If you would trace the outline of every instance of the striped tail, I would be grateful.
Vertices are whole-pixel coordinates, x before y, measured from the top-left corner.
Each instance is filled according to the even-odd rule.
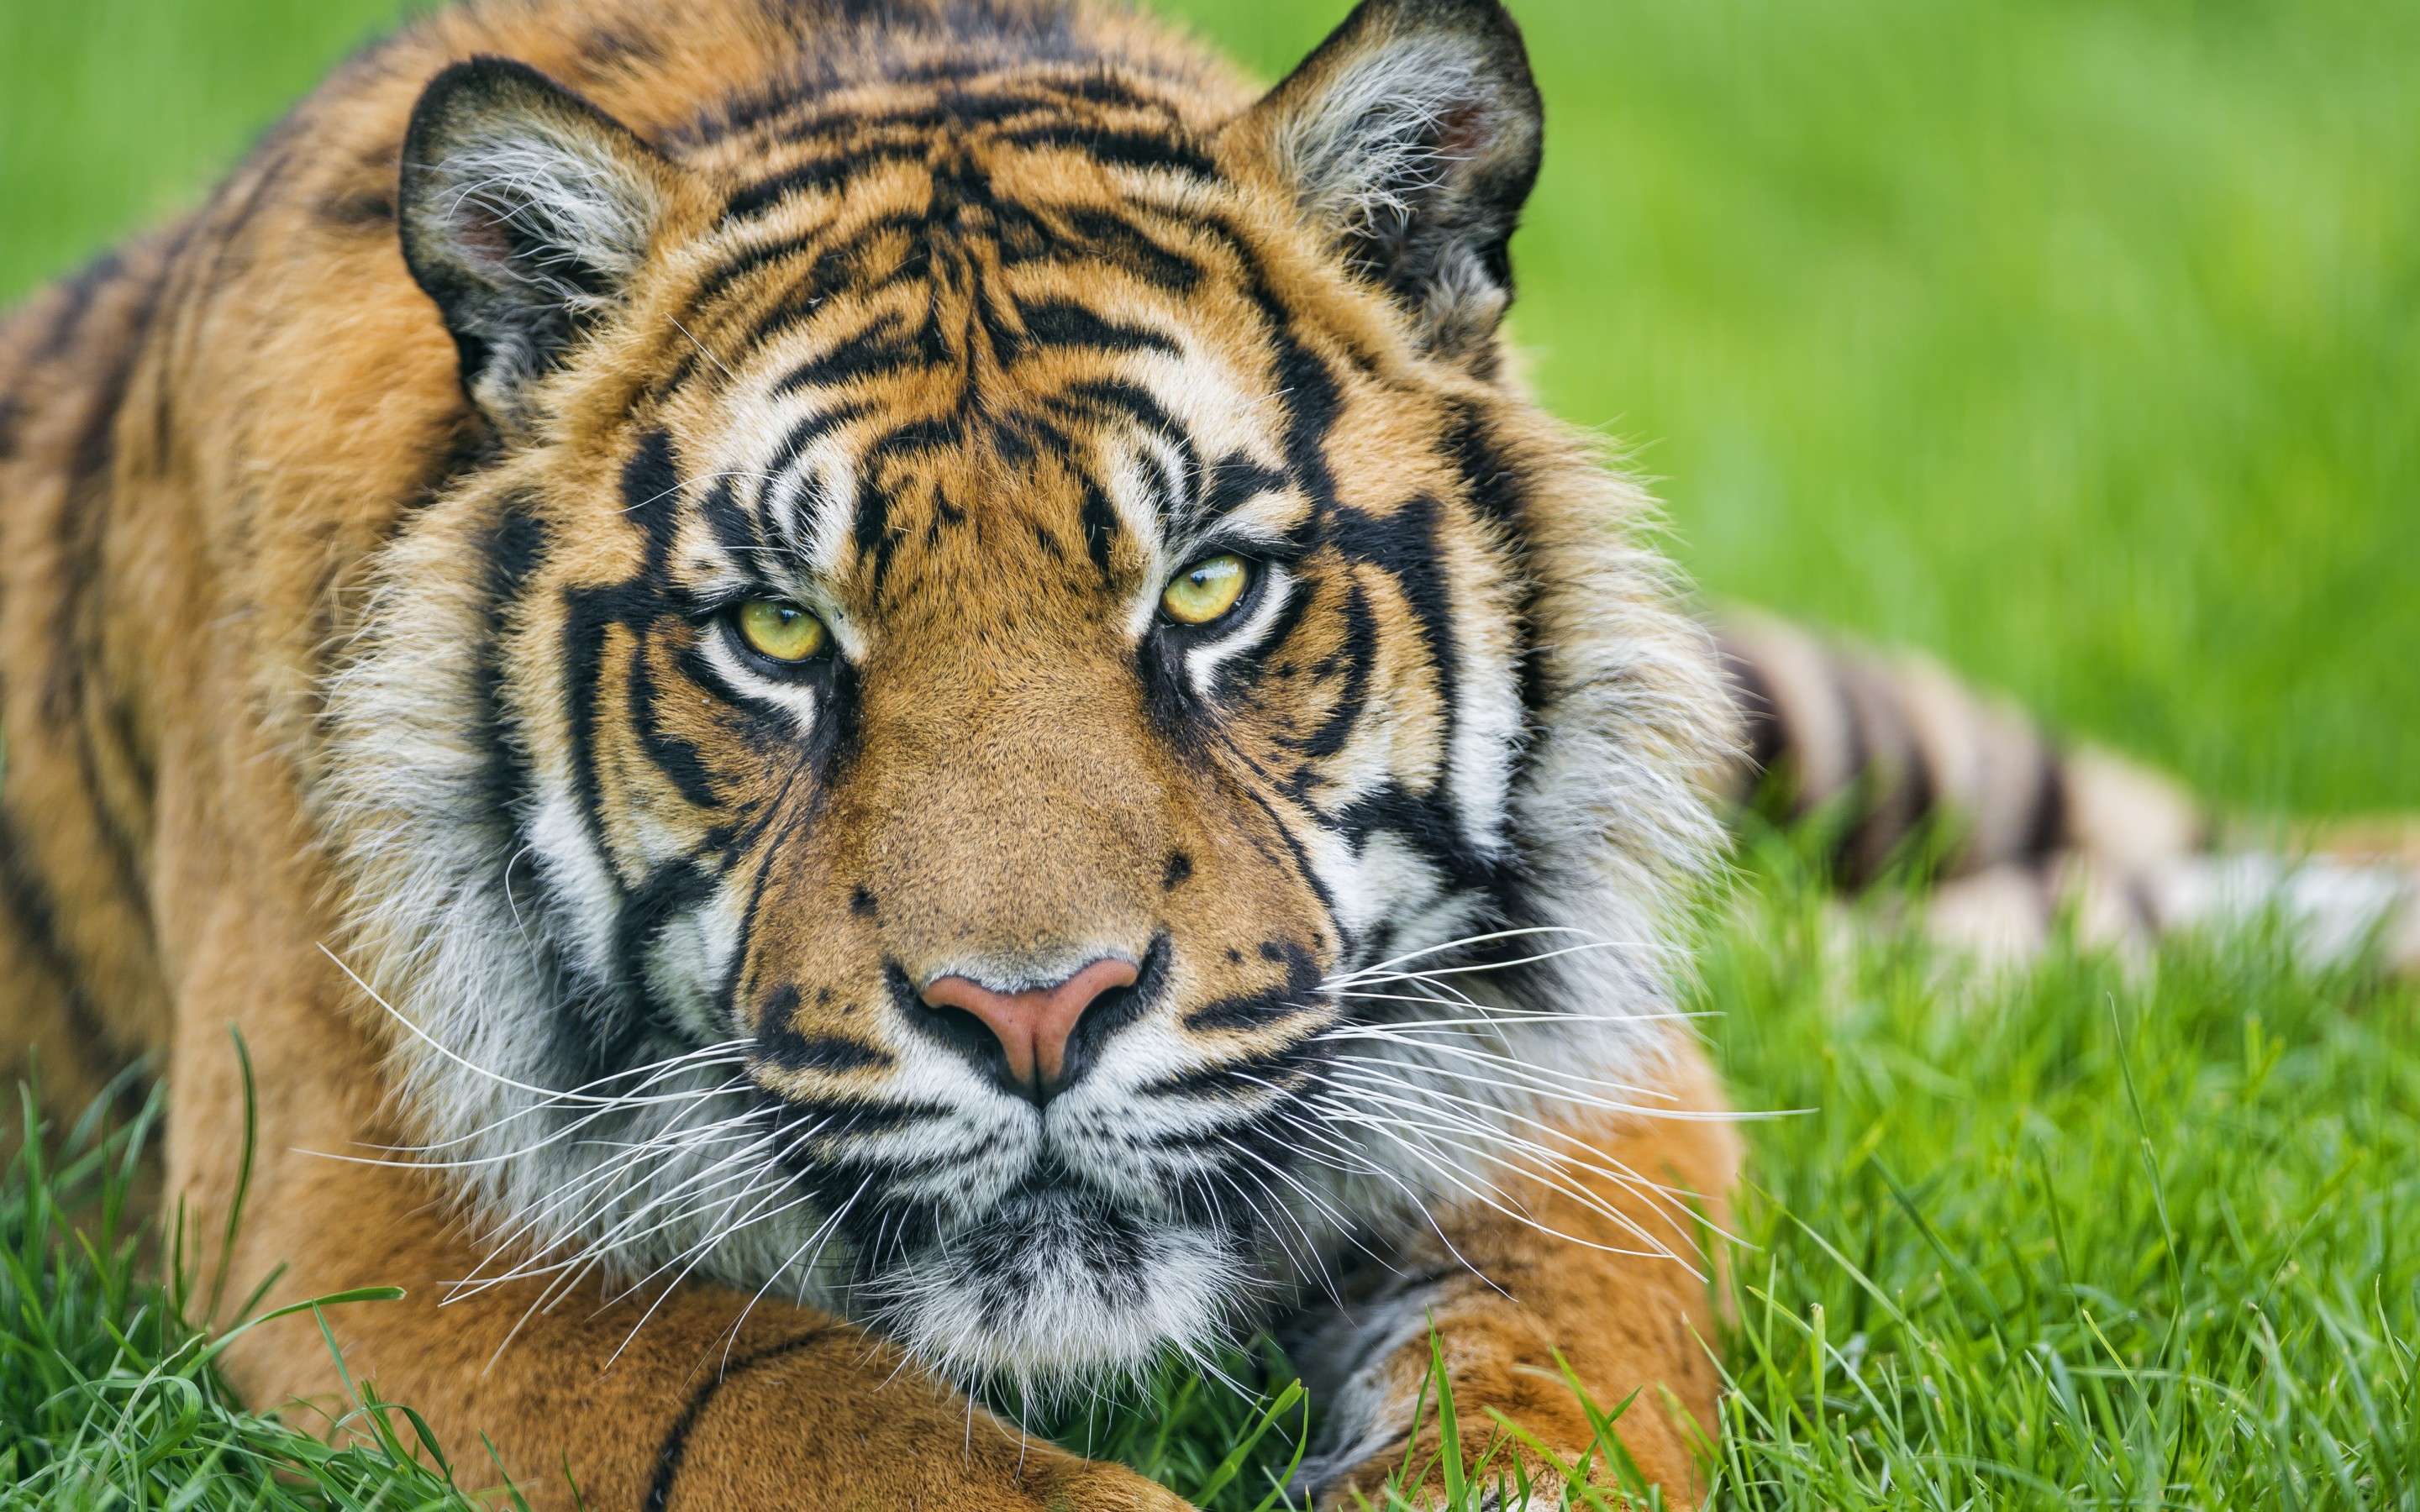
[[[2420,974],[2420,829],[2304,836],[2298,845],[2212,845],[2221,829],[2186,790],[2170,779],[2101,748],[2059,741],[2008,699],[1974,688],[1925,656],[1829,639],[1761,614],[1736,613],[1715,627],[1743,716],[1743,757],[1730,773],[1729,799],[1774,823],[1812,827],[1840,885],[1862,888],[1902,862],[1923,868],[1938,884],[1925,913],[1936,938],[1989,955],[2024,957],[2039,948],[2066,910],[2086,940],[2136,951],[2166,933],[2277,918],[2311,961],[2342,961],[2375,947],[2389,969]]]

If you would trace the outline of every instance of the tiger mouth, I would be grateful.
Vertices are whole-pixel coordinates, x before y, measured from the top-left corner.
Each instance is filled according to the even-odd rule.
[[[1029,1137],[981,1140],[920,1169],[872,1170],[862,1152],[826,1149],[827,1160],[791,1160],[791,1175],[827,1216],[833,1261],[827,1302],[939,1370],[970,1385],[1003,1381],[1045,1396],[1144,1369],[1170,1350],[1193,1350],[1230,1339],[1283,1288],[1265,1227],[1279,1220],[1247,1194],[1247,1172],[1196,1159],[1174,1170],[1146,1157],[1128,1169],[1095,1169],[1034,1122],[1016,1121]],[[1269,1131],[1249,1122],[1222,1136],[1267,1152]],[[923,1120],[888,1108],[875,1119],[886,1134],[904,1133]],[[818,1116],[792,1104],[781,1117],[801,1128]]]
[[[1084,1178],[1045,1162],[971,1222],[940,1227],[894,1211],[873,1219],[894,1237],[860,1252],[850,1311],[946,1372],[970,1381],[1008,1380],[1025,1390],[1047,1392],[1144,1367],[1169,1348],[1189,1349],[1225,1336],[1267,1287],[1248,1235],[1205,1206],[1179,1202],[1153,1211],[1106,1192]]]

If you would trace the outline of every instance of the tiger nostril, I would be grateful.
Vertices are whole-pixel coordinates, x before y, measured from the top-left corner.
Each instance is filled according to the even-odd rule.
[[[1094,961],[1051,987],[1004,994],[960,975],[944,976],[927,984],[919,996],[924,1007],[943,1012],[968,1015],[988,1030],[1004,1055],[1009,1083],[1037,1103],[1047,1101],[1063,1081],[1068,1042],[1084,1012],[1108,993],[1134,985],[1140,974],[1137,964],[1117,956]]]

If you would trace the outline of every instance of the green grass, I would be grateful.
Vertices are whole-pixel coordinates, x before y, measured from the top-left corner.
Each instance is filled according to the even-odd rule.
[[[1515,323],[1559,410],[1634,442],[1670,501],[1683,558],[1712,593],[1936,649],[2064,722],[2172,765],[2235,805],[2321,814],[2420,808],[2420,687],[2406,649],[2420,641],[2420,6],[2348,0],[1520,0],[1552,113],[1548,168],[1518,252],[1526,293]],[[9,0],[0,28],[0,299],[185,203],[332,60],[394,17],[400,0]],[[1266,75],[1283,69],[1345,8],[1342,0],[1174,0]]]
[[[2261,937],[2173,942],[2146,972],[2061,946],[2036,968],[1988,981],[1951,967],[1873,914],[1857,929],[1776,861],[1709,928],[1701,999],[1709,1036],[1742,1106],[1787,1113],[1748,1126],[1754,1151],[1734,1273],[1737,1321],[1721,1342],[1734,1388],[1707,1468],[1729,1507],[2420,1507],[2420,997],[2353,973],[2306,972]],[[386,1440],[340,1452],[230,1405],[168,1290],[139,1278],[131,1237],[62,1240],[62,1206],[90,1208],[129,1148],[85,1135],[56,1166],[13,1169],[0,1187],[0,1506],[450,1506],[445,1474],[412,1463],[410,1420],[389,1417]],[[1222,1512],[1264,1506],[1299,1441],[1304,1404],[1271,1405],[1171,1369],[1140,1399],[1047,1424],[1070,1446],[1132,1463]],[[1274,1394],[1291,1379],[1281,1359],[1230,1362],[1249,1391]],[[448,1445],[466,1488],[498,1479],[475,1445]],[[1472,1473],[1481,1488],[1510,1465],[1500,1451]]]
[[[214,1370],[215,1356],[245,1328],[207,1338],[184,1319],[206,1300],[187,1296],[179,1267],[156,1264],[160,1253],[178,1247],[146,1221],[129,1221],[126,1211],[161,1101],[156,1092],[140,1119],[110,1128],[102,1101],[71,1131],[43,1130],[27,1112],[14,1155],[0,1178],[0,1509],[132,1507],[287,1512],[324,1508],[470,1509],[439,1446],[409,1410],[382,1412],[366,1388],[334,1419],[302,1409],[273,1417],[244,1412]],[[261,1315],[252,1326],[309,1326],[314,1306]],[[371,1304],[379,1293],[324,1299],[325,1306]]]

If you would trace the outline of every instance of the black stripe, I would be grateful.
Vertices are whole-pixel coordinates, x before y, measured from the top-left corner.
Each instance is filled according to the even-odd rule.
[[[566,594],[563,654],[566,664],[562,689],[575,795],[589,841],[601,847],[604,831],[601,784],[596,765],[597,725],[597,701],[602,687],[602,666],[607,630],[626,621],[633,600],[645,596],[628,588],[573,591]],[[621,891],[619,878],[608,868],[607,874]]]
[[[802,235],[777,238],[742,249],[702,277],[692,290],[689,302],[694,307],[704,309],[723,298],[737,283],[759,270],[781,263],[814,249],[823,234],[820,230]]]
[[[2043,860],[2066,846],[2069,839],[2066,812],[2066,785],[2062,761],[2057,751],[2044,750],[2039,752],[2039,770],[2033,800],[2034,805],[2022,854],[2032,860]]]
[[[479,744],[484,753],[482,782],[487,813],[508,834],[515,827],[529,793],[529,773],[504,703],[505,665],[503,621],[507,609],[518,602],[545,558],[545,528],[523,498],[506,499],[484,546],[486,613],[473,676]]]
[[[853,178],[876,167],[923,162],[927,149],[918,143],[886,143],[809,162],[740,189],[725,202],[724,220],[751,220],[772,208],[792,194],[809,191],[842,189]]]
[[[104,847],[117,895],[139,913],[147,889],[135,865],[141,838],[128,833],[107,802],[95,742],[104,732],[116,737],[114,754],[135,772],[138,791],[149,792],[151,777],[122,704],[95,700],[87,684],[87,634],[99,635],[90,610],[102,573],[102,556],[117,501],[114,485],[117,432],[133,376],[162,297],[166,267],[144,274],[134,309],[104,329],[115,341],[105,353],[86,355],[98,371],[86,394],[68,469],[69,496],[57,517],[61,589],[50,628],[51,656],[41,686],[41,715],[76,763],[80,794],[101,837],[116,842]],[[95,278],[95,293],[113,278]]]
[[[1212,463],[1201,490],[1201,509],[1207,516],[1222,515],[1268,493],[1284,491],[1293,482],[1283,471],[1264,467],[1243,454],[1230,454]]]
[[[48,974],[59,990],[58,1002],[80,1043],[100,1048],[104,1061],[116,1059],[116,1046],[103,1019],[97,1013],[58,926],[57,911],[46,884],[31,863],[33,853],[8,811],[0,808],[0,900],[16,927],[16,933],[34,958],[28,964]],[[8,985],[19,993],[35,985],[21,980]]]
[[[668,1035],[677,1035],[680,1029],[661,1011],[648,986],[647,959],[672,924],[701,903],[714,891],[718,877],[698,860],[685,857],[659,866],[630,892],[614,918],[615,964],[624,977],[623,986],[633,1001],[647,1004],[650,1021]]]
[[[1483,517],[1509,526],[1517,526],[1524,517],[1527,501],[1519,473],[1506,461],[1489,435],[1482,415],[1472,406],[1455,405],[1458,419],[1446,436],[1445,448],[1456,463],[1470,504]]]
[[[61,302],[43,336],[29,354],[33,363],[48,362],[64,354],[83,331],[85,320],[101,291],[119,280],[126,270],[121,255],[114,251],[100,255],[58,287]]]
[[[1377,625],[1361,583],[1348,580],[1342,610],[1344,635],[1342,646],[1311,669],[1312,676],[1323,680],[1342,671],[1344,685],[1319,727],[1308,735],[1284,741],[1310,762],[1331,758],[1342,750],[1366,706],[1368,688],[1377,654]],[[1309,803],[1307,766],[1296,781],[1288,783],[1289,794],[1298,802]]]
[[[1168,440],[1189,451],[1192,440],[1145,387],[1121,379],[1092,379],[1069,385],[1047,401],[1052,409],[1080,417],[1126,416]]]
[[[624,517],[646,535],[648,572],[659,572],[668,561],[678,521],[681,477],[670,435],[660,427],[646,431],[622,472],[621,485]]]
[[[991,44],[913,66],[899,64],[885,69],[884,82],[896,85],[960,85],[996,76],[976,87],[952,91],[965,111],[997,99],[1029,108],[1065,108],[1070,101],[1142,110],[1173,118],[1166,101],[1120,79],[1092,45],[1073,36],[1063,15],[1020,13],[1013,36],[998,29],[999,13],[961,5],[925,18],[953,27],[958,40]],[[845,82],[827,69],[822,77],[797,77],[727,100],[681,133],[685,139],[706,141],[773,125],[780,139],[797,140],[869,124],[894,125],[935,112],[936,106],[906,106],[888,113],[830,115],[824,112],[825,91]],[[1085,66],[1093,71],[1069,79],[995,78],[1012,59],[1029,64],[1049,62]],[[779,11],[787,21],[810,14],[814,27],[830,27],[831,17],[789,5]],[[866,7],[842,7],[843,18],[861,22],[870,16]],[[819,30],[811,39],[820,48],[829,48],[830,35]],[[1046,39],[1036,27],[1047,23],[1054,34]],[[804,117],[784,122],[782,117],[803,110]],[[970,27],[993,23],[978,36]],[[880,19],[896,21],[888,11]]]
[[[826,1338],[834,1329],[827,1326],[731,1363],[694,1391],[662,1439],[656,1457],[656,1466],[644,1505],[645,1512],[665,1512],[686,1453],[689,1438],[717,1394],[736,1376],[785,1357]]]
[[[888,315],[797,367],[778,380],[771,392],[783,396],[810,387],[829,387],[860,379],[889,377],[918,365],[924,356],[919,345],[911,342],[902,320],[895,315]]]
[[[845,1037],[828,1035],[804,1035],[787,1023],[759,1030],[755,1049],[766,1062],[787,1072],[827,1074],[843,1074],[865,1070],[887,1070],[894,1064],[894,1057],[887,1052]]]
[[[644,648],[631,656],[626,687],[644,753],[692,806],[705,809],[720,808],[722,801],[698,747],[666,729],[657,715],[658,689]]]
[[[1084,347],[1121,352],[1149,351],[1173,356],[1182,355],[1177,342],[1155,330],[1111,321],[1092,309],[1067,301],[1050,301],[1016,306],[1024,330],[1021,347]]]
[[[1312,1067],[1296,1046],[1291,1046],[1155,1078],[1136,1089],[1139,1097],[1179,1097],[1194,1101],[1251,1101],[1266,1096],[1270,1090],[1298,1091]]]
[[[1217,178],[1216,163],[1200,145],[1181,135],[1069,122],[1053,123],[1002,133],[999,139],[1008,145],[1031,150],[1061,149],[1077,151],[1107,165],[1143,170],[1168,169],[1201,178]]]
[[[1205,277],[1203,270],[1189,256],[1171,250],[1111,209],[1087,208],[1065,213],[1065,229],[1075,237],[1083,249],[1152,285],[1178,295],[1190,295]],[[1053,244],[1047,255],[1058,255],[1062,250]]]
[[[1079,519],[1088,553],[1097,571],[1108,580],[1110,571],[1110,554],[1121,527],[1113,507],[1103,489],[1088,475],[1083,482]]]

